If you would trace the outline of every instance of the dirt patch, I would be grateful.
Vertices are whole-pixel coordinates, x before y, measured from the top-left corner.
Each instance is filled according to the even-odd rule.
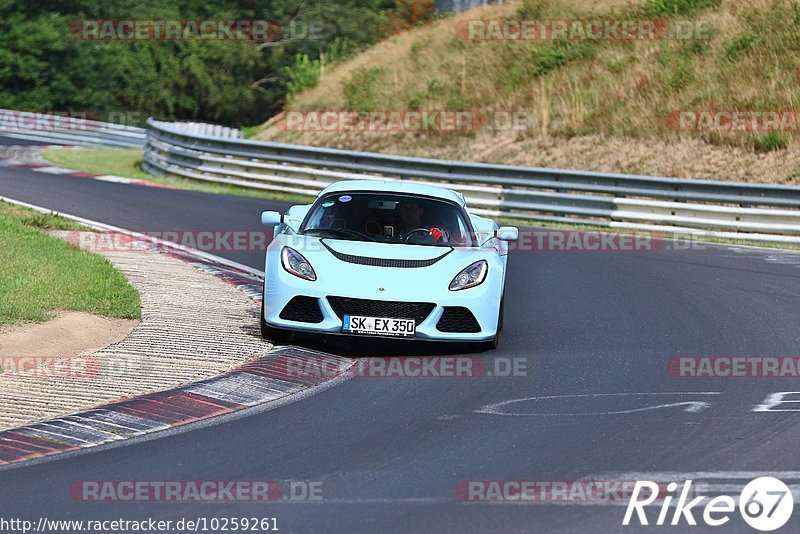
[[[24,324],[3,328],[0,332],[0,356],[81,356],[88,355],[105,348],[126,338],[140,322],[135,320],[104,317],[82,312],[64,311],[56,314],[54,318],[44,323]]]

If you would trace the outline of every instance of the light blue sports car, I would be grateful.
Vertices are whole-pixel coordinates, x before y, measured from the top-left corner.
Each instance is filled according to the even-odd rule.
[[[471,342],[480,350],[496,349],[503,321],[503,300],[509,240],[518,239],[517,227],[499,227],[494,221],[470,213],[461,194],[439,186],[397,181],[356,180],[336,182],[321,191],[313,204],[292,206],[285,215],[268,210],[260,217],[265,226],[275,226],[274,237],[266,252],[261,328],[263,337],[282,343],[295,331],[358,336],[383,336],[404,339]]]

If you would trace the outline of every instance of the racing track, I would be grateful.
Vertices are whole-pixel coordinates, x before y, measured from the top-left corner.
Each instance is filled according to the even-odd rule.
[[[525,358],[528,376],[508,378],[349,379],[312,397],[249,417],[159,439],[0,472],[0,496],[4,517],[83,519],[275,516],[285,532],[381,531],[398,532],[591,532],[632,530],[619,526],[625,509],[618,506],[574,506],[460,503],[453,492],[459,480],[571,480],[626,472],[800,471],[796,450],[800,437],[800,412],[760,413],[750,411],[771,392],[800,390],[792,379],[678,379],[665,372],[669,357],[687,355],[797,355],[800,332],[800,258],[792,254],[710,247],[703,250],[592,253],[516,252],[510,257],[504,338],[498,351],[486,355],[489,364],[499,358]],[[0,195],[131,229],[259,229],[259,212],[283,208],[286,204],[245,198],[115,184],[0,167]],[[243,480],[266,479],[323,481],[325,502],[260,504],[82,503],[71,500],[67,488],[76,480]],[[514,405],[521,411],[579,412],[622,411],[648,405],[700,400],[710,402],[709,408],[691,414],[682,406],[614,415],[504,416],[474,413],[485,405],[524,397],[633,392],[715,392],[719,395],[572,398]],[[261,253],[220,254],[261,269]],[[725,530],[750,531],[738,517]]]
[[[37,141],[33,141],[21,139],[12,138],[0,136],[0,146],[40,146],[44,144]],[[50,143],[53,144],[59,144],[57,143]]]

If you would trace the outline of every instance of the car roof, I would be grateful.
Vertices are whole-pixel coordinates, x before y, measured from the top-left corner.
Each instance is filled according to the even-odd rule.
[[[465,206],[465,202],[462,196],[458,193],[450,189],[438,186],[407,181],[388,181],[363,179],[365,180],[347,180],[335,182],[324,189],[320,192],[319,196],[331,193],[346,192],[383,192],[425,196],[440,198],[454,202],[461,206]]]

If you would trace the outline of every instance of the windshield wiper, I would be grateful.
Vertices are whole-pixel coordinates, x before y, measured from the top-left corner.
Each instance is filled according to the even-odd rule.
[[[362,241],[375,241],[372,237],[357,231],[343,228],[331,229],[317,228],[313,229],[304,230],[303,234],[308,235],[317,235],[328,236],[357,238]]]

